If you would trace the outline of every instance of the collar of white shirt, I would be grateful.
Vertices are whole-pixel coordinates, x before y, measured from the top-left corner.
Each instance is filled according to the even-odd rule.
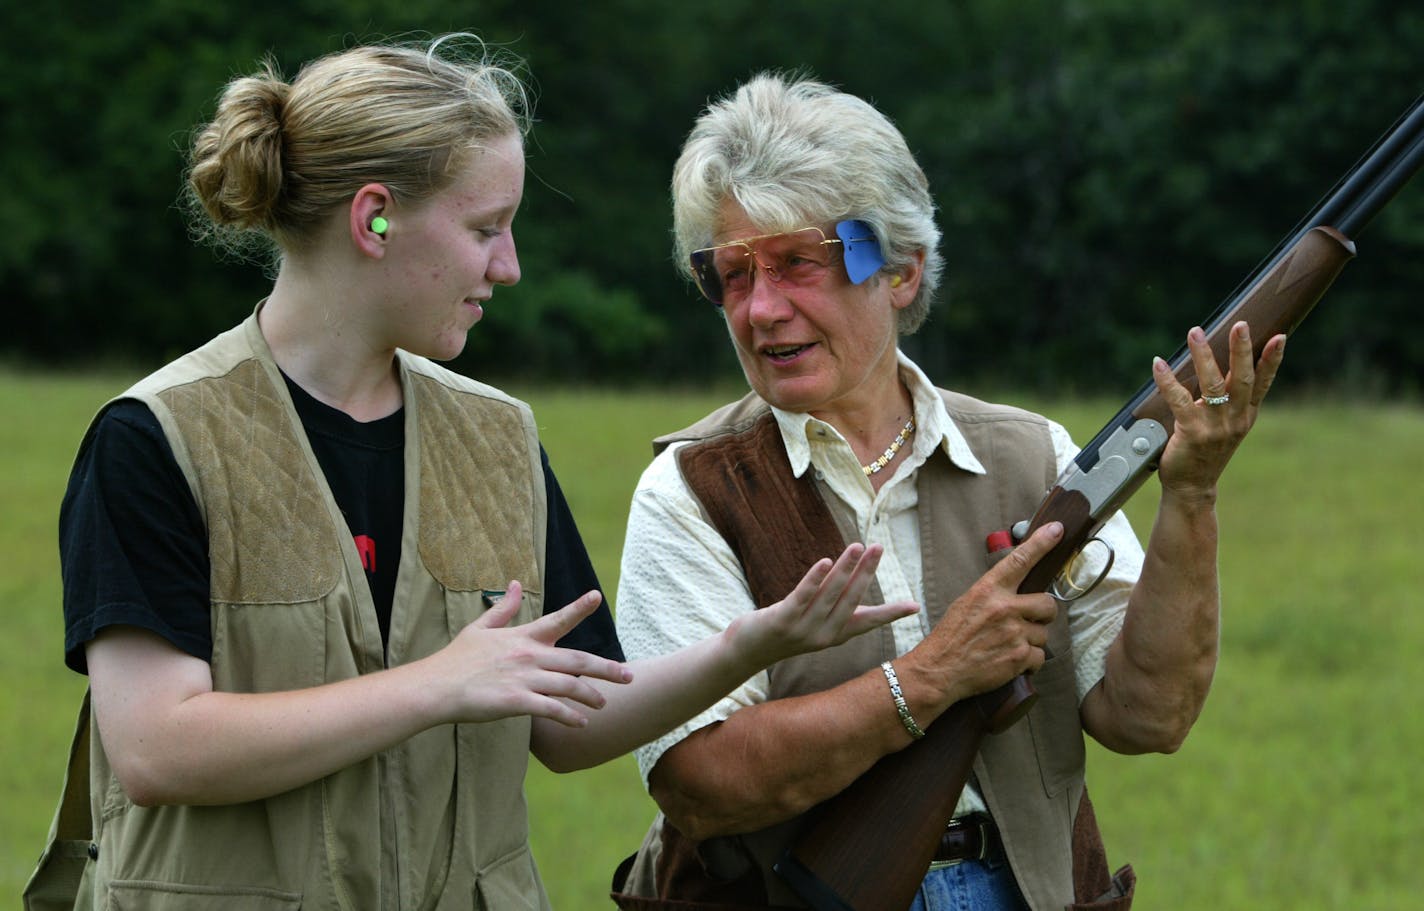
[[[898,352],[900,375],[911,394],[915,412],[916,428],[913,450],[916,462],[922,462],[937,447],[942,448],[954,464],[963,470],[982,475],[986,471],[971,449],[966,439],[945,408],[943,399],[923,371],[902,352]],[[792,469],[798,478],[811,466],[811,450],[807,435],[825,430],[839,439],[840,435],[835,428],[807,413],[785,411],[773,406],[772,410],[778,423]]]

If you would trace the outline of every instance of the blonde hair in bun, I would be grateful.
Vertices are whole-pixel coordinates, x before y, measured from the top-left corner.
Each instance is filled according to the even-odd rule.
[[[195,131],[184,192],[197,237],[244,258],[254,247],[299,250],[331,210],[349,202],[358,188],[371,182],[384,184],[397,199],[418,203],[444,188],[467,155],[497,138],[528,132],[531,102],[518,62],[503,63],[478,37],[463,33],[444,36],[423,46],[400,44],[359,46],[312,60],[288,84],[272,59],[263,60],[255,74],[234,78],[222,91],[212,120]]]

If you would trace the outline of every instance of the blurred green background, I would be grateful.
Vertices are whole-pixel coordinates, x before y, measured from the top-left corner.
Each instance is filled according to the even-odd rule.
[[[906,348],[942,382],[986,379],[1053,392],[1140,383],[1151,354],[1175,351],[1191,323],[1203,319],[1424,89],[1424,4],[1380,0],[1238,3],[1231,0],[997,0],[654,3],[649,0],[252,0],[238,5],[189,0],[62,0],[56,5],[10,4],[0,42],[9,77],[0,81],[5,193],[0,194],[0,274],[9,307],[0,353],[57,365],[139,357],[154,363],[187,350],[249,313],[268,285],[259,267],[225,263],[190,243],[176,202],[189,133],[210,114],[220,87],[270,53],[291,77],[304,60],[365,40],[469,29],[526,60],[538,95],[525,202],[516,226],[525,280],[495,297],[463,360],[491,376],[659,382],[727,375],[733,368],[718,318],[675,273],[670,258],[667,181],[680,143],[703,105],[762,68],[805,71],[872,100],[899,124],[929,175],[939,206],[948,266],[945,293],[929,323]],[[1330,301],[1293,347],[1292,375],[1298,384],[1340,386],[1367,394],[1419,391],[1424,342],[1417,292],[1424,282],[1424,191],[1414,188],[1372,224]]]

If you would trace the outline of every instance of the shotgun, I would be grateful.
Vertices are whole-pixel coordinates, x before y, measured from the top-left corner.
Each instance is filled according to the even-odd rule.
[[[774,868],[800,897],[818,911],[906,911],[931,863],[941,833],[953,814],[983,737],[1006,729],[1030,710],[1037,696],[1027,675],[1021,675],[998,689],[956,703],[930,725],[924,738],[881,760],[846,789],[813,810],[805,828]],[[1295,330],[1355,253],[1354,238],[1424,163],[1424,99],[1422,95],[1313,209],[1246,278],[1203,325],[1219,363],[1227,362],[1229,328],[1241,319],[1249,324],[1256,361],[1270,337]],[[1035,567],[1018,589],[1024,593],[1049,591],[1061,572],[1152,473],[1175,425],[1169,408],[1150,380],[1118,411],[1055,482],[1033,517],[1015,529],[1019,541],[1050,520],[1063,522],[1064,537]],[[1184,344],[1168,361],[1177,378],[1194,393],[1199,391],[1189,351]]]

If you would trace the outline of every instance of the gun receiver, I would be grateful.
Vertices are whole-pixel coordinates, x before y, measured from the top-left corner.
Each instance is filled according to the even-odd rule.
[[[929,726],[924,739],[885,757],[838,795],[819,805],[776,869],[801,898],[818,911],[906,911],[931,862],[939,837],[954,811],[984,736],[1007,728],[1031,709],[1037,696],[1027,675],[996,689],[953,705]],[[1270,337],[1295,330],[1355,254],[1354,238],[1424,163],[1424,99],[1422,95],[1330,192],[1258,266],[1203,325],[1218,362],[1227,361],[1229,328],[1242,319],[1249,324],[1256,360]],[[1149,380],[1081,451],[1048,493],[1029,523],[1029,532],[1057,519],[1065,529],[1061,542],[1035,566],[1018,591],[1047,592],[1061,570],[1150,476],[1175,425],[1170,410]],[[1184,344],[1168,362],[1179,380],[1193,392],[1199,391],[1189,352]]]

